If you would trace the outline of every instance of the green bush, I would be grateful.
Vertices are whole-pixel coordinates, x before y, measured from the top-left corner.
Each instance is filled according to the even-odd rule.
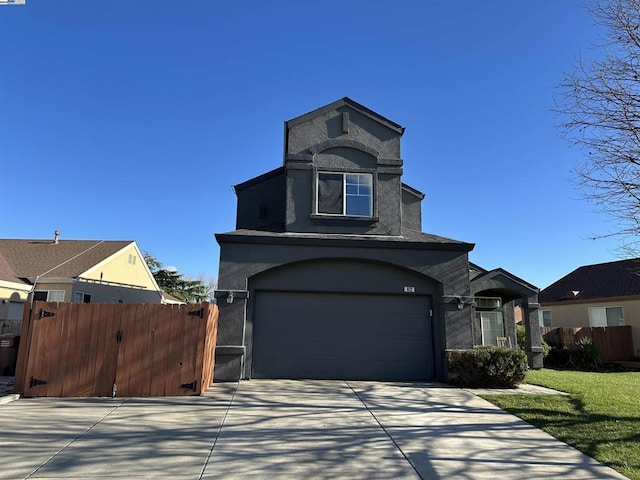
[[[599,353],[591,338],[583,337],[576,342],[576,348],[572,349],[553,347],[549,355],[545,361],[545,366],[571,370],[577,370],[586,371],[597,370],[602,366],[599,357]]]
[[[526,351],[526,338],[525,327],[521,325],[516,325],[517,342],[518,346],[521,350]],[[543,358],[546,358],[549,354],[552,348],[547,343],[541,335],[541,345],[543,349]]]
[[[448,356],[449,382],[454,385],[466,387],[511,388],[523,382],[527,371],[527,356],[522,350],[489,346],[482,346],[469,350],[451,351]]]

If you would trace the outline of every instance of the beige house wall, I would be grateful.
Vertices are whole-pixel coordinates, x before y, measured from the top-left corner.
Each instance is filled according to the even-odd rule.
[[[552,320],[552,327],[580,327],[589,326],[589,318],[588,309],[591,307],[623,307],[624,324],[632,327],[634,351],[636,356],[640,356],[640,298],[634,298],[632,299],[607,299],[606,301],[590,302],[565,302],[554,304],[541,304],[541,309],[551,311]]]
[[[158,290],[152,275],[147,266],[141,253],[134,242],[119,252],[92,268],[83,274],[81,278],[99,281],[116,283],[135,286],[151,290]]]
[[[29,292],[29,286],[27,285],[15,284],[15,286],[6,285],[0,284],[0,300],[16,300],[25,301],[28,296]]]
[[[63,302],[72,302],[73,284],[71,280],[64,282],[48,282],[44,279],[38,281],[35,287],[35,291],[40,291],[61,290],[65,292]]]

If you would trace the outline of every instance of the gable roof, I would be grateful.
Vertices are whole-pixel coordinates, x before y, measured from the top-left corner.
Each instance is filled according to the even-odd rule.
[[[530,296],[538,294],[539,290],[537,287],[502,268],[498,268],[491,270],[487,270],[469,261],[469,265],[471,289],[474,294],[486,290],[490,290],[503,291],[507,294],[516,294],[524,296]]]
[[[539,298],[540,303],[544,303],[577,300],[583,300],[640,295],[640,258],[590,265],[580,267],[552,284],[541,291]]]
[[[134,242],[132,241],[60,240],[56,243],[51,240],[17,239],[0,239],[0,278],[9,281],[16,281],[16,279],[32,281],[38,276],[57,277],[76,277],[93,267]]]
[[[394,131],[395,131],[401,135],[404,133],[405,128],[368,108],[354,101],[347,97],[343,97],[343,98],[324,106],[285,122],[286,129],[305,122],[312,118],[334,110],[344,106],[348,106],[353,109]]]

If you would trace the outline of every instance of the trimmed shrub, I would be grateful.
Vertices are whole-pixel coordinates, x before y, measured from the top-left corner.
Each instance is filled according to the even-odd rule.
[[[458,386],[466,387],[511,388],[523,382],[527,371],[527,358],[525,353],[518,349],[489,346],[483,346],[467,350],[453,351],[448,354],[449,383]]]
[[[525,327],[521,325],[516,325],[517,343],[520,349],[526,352],[526,334]],[[541,345],[543,349],[543,358],[545,358],[550,354],[551,348],[541,335]]]

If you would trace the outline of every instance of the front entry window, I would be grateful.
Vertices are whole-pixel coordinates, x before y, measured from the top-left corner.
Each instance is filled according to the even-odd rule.
[[[373,216],[373,174],[320,172],[317,178],[317,212],[320,214],[354,216]]]
[[[482,345],[498,345],[497,338],[505,336],[503,317],[501,311],[477,311],[476,316],[480,319],[482,330]]]

